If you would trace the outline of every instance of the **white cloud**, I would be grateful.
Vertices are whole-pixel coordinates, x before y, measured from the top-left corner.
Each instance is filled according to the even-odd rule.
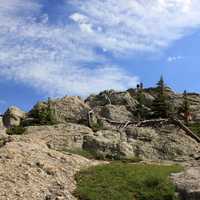
[[[169,56],[167,59],[168,62],[173,62],[184,59],[184,57],[180,56]]]
[[[174,41],[181,38],[191,30],[200,26],[200,3],[196,0],[106,0],[102,1],[98,0],[66,0],[66,15],[69,23],[52,24],[49,20],[51,13],[42,13],[42,2],[38,0],[1,0],[0,11],[0,74],[2,77],[22,82],[33,86],[39,90],[54,95],[75,94],[84,96],[88,94],[109,88],[120,89],[124,89],[128,87],[132,87],[137,83],[138,78],[132,75],[128,75],[125,68],[114,65],[108,57],[102,54],[97,53],[96,48],[102,49],[102,52],[109,52],[115,56],[122,56],[140,51],[145,52],[152,52],[157,51],[168,46]],[[67,11],[69,3],[73,6],[74,13]],[[172,57],[172,61],[176,58]]]
[[[200,5],[198,0],[117,0],[106,0],[102,1],[98,0],[77,0],[75,1],[71,0],[70,2],[79,9],[79,15],[87,19],[87,23],[91,23],[93,27],[101,27],[103,31],[100,35],[98,31],[93,35],[94,40],[101,46],[113,52],[122,54],[122,53],[126,54],[131,51],[154,51],[169,45],[174,41],[181,38],[189,31],[200,26]]]
[[[76,22],[83,23],[87,23],[88,22],[88,18],[85,16],[79,13],[75,13],[71,15],[70,18]]]
[[[39,8],[36,13],[40,13],[40,5],[36,6],[26,4],[25,0],[16,0],[15,2],[9,1],[5,1],[4,7],[0,8],[4,13],[3,18],[13,23],[7,23],[0,22],[0,67],[1,65],[0,75],[5,78],[22,82],[33,86],[39,90],[52,95],[57,95],[74,94],[83,96],[109,88],[120,89],[125,89],[128,87],[134,87],[137,82],[137,77],[128,76],[124,70],[111,64],[108,65],[109,61],[104,57],[96,54],[92,43],[88,43],[87,33],[92,29],[85,18],[80,15],[73,15],[72,19],[81,25],[81,31],[72,25],[62,26],[56,26],[48,25],[48,16],[44,15],[39,17],[45,19],[38,23],[33,16],[30,18],[16,14],[19,11],[23,12],[24,9],[28,9],[30,13],[35,12],[35,7]],[[12,14],[7,15],[8,7]],[[24,4],[24,8],[20,7]],[[100,64],[95,64],[97,62]]]

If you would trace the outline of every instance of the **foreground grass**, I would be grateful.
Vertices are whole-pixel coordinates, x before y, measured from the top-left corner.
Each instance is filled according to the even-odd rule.
[[[75,192],[75,196],[81,200],[173,200],[178,199],[174,196],[175,188],[169,179],[170,173],[180,172],[183,168],[177,165],[169,166],[147,165],[139,164],[135,164],[116,162],[110,164],[93,167],[83,171],[76,175],[77,187]]]

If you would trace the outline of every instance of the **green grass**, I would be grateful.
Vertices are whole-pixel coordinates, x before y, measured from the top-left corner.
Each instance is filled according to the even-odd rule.
[[[74,192],[75,196],[81,200],[174,200],[178,198],[174,195],[175,193],[175,188],[169,179],[170,173],[180,172],[183,168],[177,165],[169,166],[148,165],[138,164],[130,164],[118,162],[114,162],[110,164],[93,167],[80,172],[76,175],[77,187],[76,191]]]
[[[196,135],[200,137],[200,123],[192,123],[194,124],[190,124],[189,127]]]
[[[96,156],[95,152],[91,152],[86,150],[80,149],[76,148],[78,149],[64,149],[61,151],[68,153],[75,154],[85,157],[89,159],[97,159],[97,154]]]

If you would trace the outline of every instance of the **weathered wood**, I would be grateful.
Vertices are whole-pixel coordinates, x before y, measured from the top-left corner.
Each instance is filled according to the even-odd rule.
[[[119,125],[124,128],[125,128],[130,125],[134,125],[138,127],[147,126],[158,124],[161,125],[165,123],[168,123],[169,121],[169,119],[158,119],[146,120],[138,122],[139,121],[127,121],[123,122],[115,121],[104,118],[101,118],[106,121],[107,121],[107,122],[112,124]]]
[[[200,139],[197,135],[193,133],[191,129],[190,129],[179,120],[175,118],[173,118],[171,119],[174,124],[179,126],[182,130],[184,130],[186,134],[195,140],[199,143],[200,143]]]
[[[163,125],[164,123],[166,123],[164,124],[169,123],[169,119],[154,119],[150,120],[145,120],[138,123],[135,125],[139,127],[144,126],[157,125],[155,124]]]
[[[113,124],[118,125],[119,125],[120,128],[126,128],[130,125],[133,125],[137,127],[153,126],[158,125],[169,124],[173,124],[177,126],[183,130],[184,130],[185,134],[189,136],[193,139],[200,143],[200,137],[193,133],[192,130],[182,123],[179,119],[173,118],[168,118],[166,119],[159,119],[145,120],[140,122],[136,121],[119,122],[110,120],[108,119],[103,119],[106,121]]]

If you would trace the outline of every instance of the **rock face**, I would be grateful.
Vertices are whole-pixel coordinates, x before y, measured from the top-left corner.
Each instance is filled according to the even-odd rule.
[[[55,120],[59,123],[73,122],[74,123],[84,123],[86,124],[88,120],[88,112],[91,110],[89,106],[84,103],[80,98],[75,96],[76,97],[65,96],[67,97],[65,97],[61,99],[56,99],[51,101],[51,105],[50,106],[53,111],[54,116]],[[37,113],[45,109],[49,106],[48,103],[49,102],[40,102],[34,106],[34,107],[30,112],[29,114],[31,117],[32,113]]]
[[[3,200],[11,199],[16,200],[28,200],[26,199],[38,200],[42,199],[47,200],[62,200],[60,199],[73,200],[77,199],[71,194],[75,188],[75,183],[74,176],[77,171],[83,168],[102,163],[99,161],[89,160],[83,157],[69,153],[67,153],[69,149],[71,150],[83,147],[83,137],[89,134],[93,134],[91,129],[83,125],[67,123],[65,124],[60,124],[52,126],[39,126],[27,127],[24,135],[8,136],[1,130],[0,145],[0,184],[1,188],[0,193],[0,199]]]
[[[130,110],[134,110],[137,104],[137,101],[133,98],[131,96],[129,92],[116,92],[113,90],[109,90],[111,91],[107,91],[101,92],[101,93],[97,95],[93,95],[89,96],[86,100],[86,102],[89,106],[93,108],[97,106],[103,106],[112,104],[113,105],[123,105],[127,107],[129,111]]]
[[[200,163],[196,163],[196,166],[193,166],[189,167],[183,172],[177,174],[173,174],[171,177],[172,180],[176,186],[178,192],[180,196],[181,200],[199,200],[200,198]]]
[[[127,110],[126,106],[121,105],[115,106],[117,105],[107,105],[103,107],[102,108],[99,114],[100,114],[100,116],[111,120],[120,122],[129,121],[133,119],[133,114]]]
[[[139,157],[143,159],[158,160],[168,160],[181,161],[188,160],[194,158],[198,153],[200,156],[200,147],[198,143],[189,137],[184,134],[184,132],[172,126],[173,127],[163,127],[158,129],[146,128],[133,127],[129,127],[123,131],[119,131],[103,130],[97,132],[91,135],[84,136],[84,140],[83,147],[88,150],[94,150],[100,154],[104,157],[115,158],[117,155],[128,158],[133,157]]]
[[[84,125],[80,125],[72,123],[65,123],[52,126],[37,126],[27,127],[26,130],[25,135],[21,136],[12,136],[17,141],[21,141],[31,143],[38,143],[42,141],[45,144],[51,149],[61,151],[84,149],[94,152],[103,158],[111,158],[116,159],[120,157],[126,158],[139,157],[142,159],[159,160],[166,160],[183,161],[193,159],[200,155],[200,148],[197,142],[184,134],[183,131],[173,126],[159,128],[155,129],[130,126],[123,130],[101,130],[96,132]]]
[[[95,162],[92,162],[82,157],[75,155],[65,155],[56,151],[50,150],[45,145],[39,144],[34,144],[19,142],[12,142],[7,144],[7,145],[0,149],[0,175],[0,184],[1,188],[0,193],[0,199],[3,200],[11,199],[20,200],[25,200],[30,199],[34,200],[45,199],[58,199],[75,200],[76,198],[72,196],[72,193],[75,188],[74,174],[80,169],[84,167],[90,166],[95,164]]]
[[[21,121],[21,120],[25,118],[25,112],[24,112],[18,108],[13,106],[13,107],[8,108],[8,110],[4,113],[3,118],[3,122],[6,127],[19,126]]]
[[[81,149],[83,145],[83,137],[86,135],[92,135],[93,133],[91,129],[83,125],[74,124],[70,123],[65,123],[67,124],[60,124],[52,126],[37,126],[27,127],[25,135],[22,137],[17,137],[17,136],[14,138],[19,138],[20,141],[31,142],[37,143],[41,141],[42,141],[50,148],[55,150],[62,151],[76,149]]]
[[[60,122],[74,122],[78,123],[83,122],[87,122],[88,118],[88,112],[90,111],[90,107],[85,104],[79,97],[65,97],[60,100],[56,101],[55,102],[54,104],[59,123]]]

